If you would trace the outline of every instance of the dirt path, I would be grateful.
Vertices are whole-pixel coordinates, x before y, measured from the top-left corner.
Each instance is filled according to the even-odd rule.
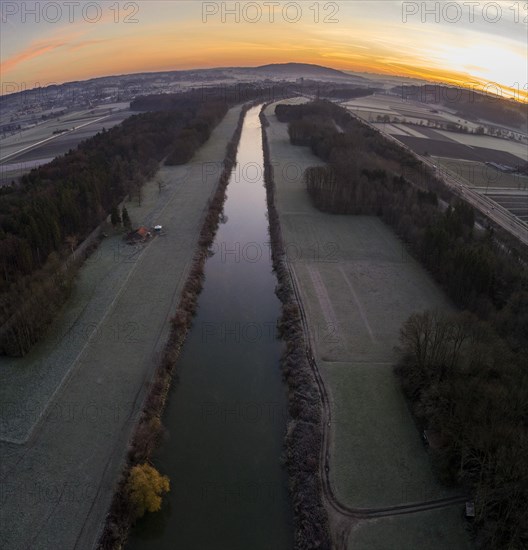
[[[306,353],[316,381],[323,406],[323,439],[322,454],[320,462],[321,468],[321,477],[323,481],[323,488],[327,501],[338,514],[355,519],[364,519],[388,516],[414,513],[426,510],[446,507],[451,505],[465,502],[466,497],[462,495],[420,502],[376,508],[355,508],[347,506],[340,502],[334,493],[329,476],[330,467],[329,462],[331,447],[331,432],[329,428],[332,424],[332,417],[330,399],[315,357],[312,345],[312,338],[298,286],[298,282],[290,265],[288,264],[290,277],[301,315],[307,347]]]

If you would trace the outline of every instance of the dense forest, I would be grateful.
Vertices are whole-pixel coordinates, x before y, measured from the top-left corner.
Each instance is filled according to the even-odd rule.
[[[436,429],[442,433],[444,444],[440,450],[431,450],[438,473],[444,481],[461,484],[474,496],[477,513],[475,524],[479,547],[493,549],[522,548],[528,545],[528,490],[526,464],[528,453],[528,378],[528,276],[524,262],[517,253],[498,241],[492,228],[478,230],[475,225],[475,213],[469,205],[453,198],[432,175],[428,175],[412,155],[353,117],[343,109],[320,101],[306,105],[277,107],[277,118],[288,122],[291,142],[309,146],[328,165],[306,169],[305,180],[309,194],[317,207],[330,213],[376,215],[393,228],[412,252],[432,274],[463,313],[451,318],[442,318],[431,312],[413,316],[402,329],[402,361],[397,370],[418,422],[423,427]],[[314,124],[315,117],[325,119],[322,125]],[[442,192],[442,208],[437,193]]]
[[[528,407],[528,372],[526,356],[514,352],[506,339],[499,335],[492,322],[482,320],[467,312],[445,317],[433,311],[412,315],[401,330],[401,346],[403,357],[397,369],[419,427],[439,433],[440,445],[432,451],[433,466],[439,479],[448,485],[457,484],[467,489],[475,503],[476,515],[474,519],[476,546],[492,550],[501,549],[519,549],[528,547],[528,501],[527,470],[528,444],[527,429]],[[525,318],[524,327],[528,327],[528,302],[526,295],[518,313]]]
[[[403,100],[418,101],[431,105],[441,105],[456,111],[457,115],[465,119],[477,121],[486,120],[499,125],[503,125],[526,130],[528,126],[528,104],[516,101],[503,97],[500,88],[490,87],[488,93],[479,92],[475,90],[438,85],[415,86],[398,86],[392,89],[392,93],[399,95]]]
[[[321,97],[337,99],[351,99],[369,96],[380,90],[375,88],[355,87],[328,87],[328,89],[318,89]]]
[[[180,94],[170,110],[139,114],[129,117],[120,125],[102,132],[80,144],[77,148],[22,177],[20,182],[0,189],[0,353],[17,356],[25,354],[45,330],[71,291],[75,271],[82,259],[66,262],[76,248],[109,214],[126,197],[140,196],[142,184],[154,174],[163,158],[172,164],[186,162],[209,136],[213,128],[227,112],[228,104],[221,98],[210,97],[206,100],[195,94]]]
[[[173,94],[156,94],[138,97],[131,102],[131,109],[135,111],[160,111],[185,110],[195,104],[211,101],[221,101],[229,105],[251,102],[258,100],[265,101],[270,101],[290,95],[293,89],[298,89],[295,85],[287,83],[240,83],[235,85],[219,86],[209,85],[191,89],[185,93]]]

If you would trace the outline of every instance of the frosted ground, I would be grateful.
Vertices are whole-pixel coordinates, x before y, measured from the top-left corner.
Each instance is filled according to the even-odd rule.
[[[451,496],[454,492],[441,487],[435,480],[428,457],[392,370],[396,357],[394,350],[401,324],[413,312],[433,307],[449,310],[451,305],[423,268],[409,256],[392,231],[376,217],[329,215],[316,210],[312,205],[302,182],[302,173],[306,167],[322,163],[307,148],[290,146],[286,125],[277,122],[272,104],[266,111],[271,125],[268,131],[276,185],[276,201],[287,250],[295,251],[289,255],[290,267],[297,281],[309,323],[317,361],[332,402],[330,479],[339,501],[352,508],[381,507],[419,502]],[[425,514],[421,512],[408,516],[404,521],[384,519],[384,528],[370,532],[371,523],[363,523],[360,531],[351,534],[350,548],[409,548],[407,542],[427,539],[438,521],[450,534],[448,539],[437,537],[428,541],[428,547],[441,550],[447,540],[455,541],[458,548],[464,548],[468,541],[463,527],[461,506]],[[400,525],[408,532],[397,545],[392,545],[394,525]]]
[[[160,195],[157,182],[153,181],[146,187],[141,207],[126,203],[135,225],[161,223],[167,233],[140,249],[124,248],[120,236],[105,239],[99,249],[82,270],[73,296],[66,305],[62,316],[50,329],[49,336],[24,359],[2,362],[1,376],[2,428],[0,444],[2,482],[5,489],[0,522],[0,539],[7,548],[92,548],[100,532],[125,455],[126,446],[142,403],[147,383],[158,360],[168,334],[170,317],[175,308],[197,241],[207,203],[216,187],[226,148],[238,121],[240,108],[233,108],[189,164],[181,167],[162,168],[159,175],[165,186]]]

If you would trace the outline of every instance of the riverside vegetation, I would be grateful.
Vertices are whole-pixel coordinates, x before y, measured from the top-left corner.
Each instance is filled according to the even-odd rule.
[[[308,360],[306,343],[303,330],[300,310],[296,299],[287,265],[279,217],[275,204],[275,186],[270,152],[266,129],[269,124],[264,112],[265,105],[260,115],[262,129],[264,160],[264,177],[267,194],[268,211],[273,265],[278,279],[277,294],[282,303],[282,316],[279,323],[279,334],[286,344],[281,361],[283,375],[288,387],[289,412],[290,418],[286,438],[286,462],[290,483],[294,514],[295,548],[302,550],[314,549],[329,550],[331,546],[328,518],[322,500],[322,484],[320,474],[320,459],[322,447],[322,406],[315,379]]]

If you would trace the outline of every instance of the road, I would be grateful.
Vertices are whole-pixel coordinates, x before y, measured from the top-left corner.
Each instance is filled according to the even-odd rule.
[[[32,144],[12,153],[0,158],[0,164],[2,164],[6,161],[15,158],[21,154],[26,152],[37,148],[42,145],[60,137],[67,135],[87,126],[108,118],[108,117],[112,115],[107,115],[95,119],[75,127],[62,133],[53,135],[50,137]]]

